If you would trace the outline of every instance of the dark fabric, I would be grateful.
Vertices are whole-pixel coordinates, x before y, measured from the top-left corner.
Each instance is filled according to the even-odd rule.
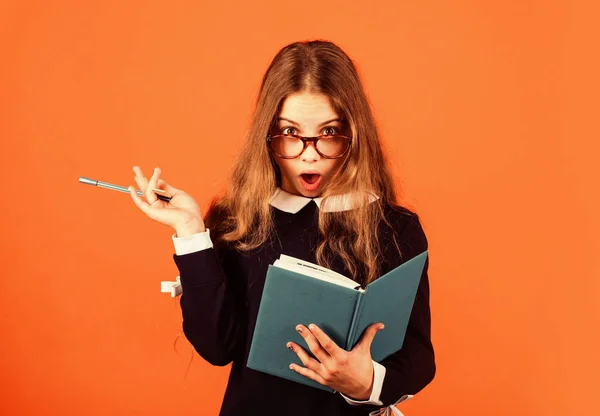
[[[179,270],[183,291],[180,301],[182,312],[184,333],[199,354],[211,364],[221,366],[233,363],[220,414],[226,416],[248,414],[301,416],[328,415],[365,415],[380,407],[371,405],[352,406],[340,394],[327,392],[249,369],[246,365],[268,265],[273,263],[282,253],[315,263],[315,249],[319,240],[317,225],[318,209],[316,203],[311,202],[294,215],[271,207],[277,232],[275,238],[259,249],[244,253],[224,248],[212,248],[180,256],[174,254],[174,260]],[[418,290],[402,349],[380,362],[387,368],[380,399],[384,406],[392,404],[405,394],[415,394],[424,388],[434,377],[436,368],[430,333],[429,283],[427,273],[429,260],[427,260]],[[416,214],[404,208],[385,205],[386,217],[393,226],[402,253],[400,257],[390,237],[392,231],[382,223],[378,229],[383,242],[382,253],[383,261],[381,275],[427,249],[427,240]],[[332,269],[347,276],[351,274],[337,258]]]

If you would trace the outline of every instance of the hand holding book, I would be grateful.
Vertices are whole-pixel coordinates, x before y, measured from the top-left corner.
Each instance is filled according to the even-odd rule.
[[[401,349],[428,252],[424,252],[399,265],[363,288],[354,281],[336,272],[311,263],[282,254],[268,269],[247,363],[249,368],[328,391],[335,391],[334,387],[320,382],[324,375],[334,381],[331,369],[337,374],[350,358],[355,365],[372,365],[372,361],[379,362],[391,354]],[[346,384],[347,370],[342,370],[342,380],[335,380],[336,387],[345,389],[350,395],[364,395],[366,381],[361,378],[357,385]],[[292,371],[310,363],[311,379],[306,371]],[[315,324],[321,339],[305,326],[311,323]],[[384,323],[387,329],[375,337],[378,323]],[[283,347],[292,342],[294,355]],[[292,329],[298,325],[304,330],[298,333]],[[364,347],[369,346],[369,355],[365,354]],[[334,359],[330,359],[333,351],[337,351]],[[296,365],[290,370],[290,362]],[[309,362],[307,355],[314,360]],[[319,341],[319,348],[314,340]]]
[[[310,350],[316,358],[312,358],[301,346],[293,342],[288,342],[287,347],[296,353],[304,365],[304,367],[294,364],[290,364],[290,369],[308,378],[356,400],[368,400],[371,395],[373,384],[373,362],[370,351],[371,345],[378,331],[383,330],[384,324],[377,323],[369,326],[358,343],[351,351],[347,351],[340,347],[317,325],[311,324],[307,327],[300,324],[296,328],[308,345]]]

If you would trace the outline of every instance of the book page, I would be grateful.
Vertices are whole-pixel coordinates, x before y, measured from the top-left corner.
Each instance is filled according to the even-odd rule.
[[[279,267],[332,283],[335,284],[353,289],[355,289],[360,286],[357,282],[334,271],[307,261],[283,254],[281,254],[279,259],[274,262],[273,265]],[[360,292],[365,289],[359,288]]]

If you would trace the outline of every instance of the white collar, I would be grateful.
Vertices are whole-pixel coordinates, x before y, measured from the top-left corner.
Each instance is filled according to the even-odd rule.
[[[308,204],[309,202],[314,201],[320,209],[321,209],[325,212],[336,212],[349,210],[354,208],[351,194],[336,195],[328,198],[327,207],[321,208],[323,197],[311,198],[292,194],[278,187],[269,202],[269,204],[282,211],[295,214]],[[380,197],[371,193],[369,202],[373,202]]]

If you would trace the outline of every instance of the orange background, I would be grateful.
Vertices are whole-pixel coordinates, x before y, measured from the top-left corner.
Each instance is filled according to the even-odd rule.
[[[166,180],[192,194],[204,210],[213,194],[222,186],[247,129],[261,77],[278,49],[293,41],[320,38],[336,41],[357,63],[407,205],[420,213],[429,241],[433,338],[439,370],[433,383],[400,408],[408,415],[596,415],[599,362],[600,229],[598,187],[599,8],[594,1],[343,1],[261,2],[35,1],[16,0],[0,2],[0,105],[1,171],[3,183],[0,375],[0,415],[217,414],[230,368],[211,367],[196,354],[184,381],[192,347],[184,338],[173,348],[182,321],[178,301],[160,292],[160,281],[176,277],[170,229],[148,219],[126,194],[79,184],[79,175],[125,186],[134,185],[132,166],[138,163],[147,174],[160,165]]]

